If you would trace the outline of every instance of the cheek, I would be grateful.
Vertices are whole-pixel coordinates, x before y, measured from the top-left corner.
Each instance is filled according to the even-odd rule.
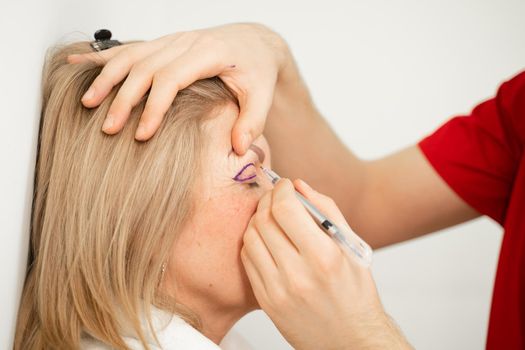
[[[211,227],[207,231],[207,235],[209,239],[225,242],[229,241],[242,242],[242,237],[245,231],[251,217],[256,210],[259,199],[255,192],[249,192],[248,190],[238,195],[232,195],[215,198],[209,206],[207,211],[208,221],[212,223]]]
[[[202,227],[198,232],[203,244],[205,256],[212,259],[205,258],[201,261],[208,261],[204,264],[213,264],[207,267],[207,277],[211,279],[217,279],[216,282],[225,281],[230,284],[230,288],[239,289],[245,289],[245,284],[244,269],[239,255],[243,245],[243,237],[248,224],[257,207],[258,202],[258,198],[257,194],[245,189],[241,196],[228,197],[221,200],[219,198],[208,206],[207,215],[207,227]]]
[[[257,207],[259,196],[257,192],[240,187],[238,193],[233,193],[226,195],[217,196],[201,204],[194,214],[191,225],[183,232],[177,245],[177,251],[175,255],[183,266],[191,265],[192,269],[198,268],[201,272],[200,276],[221,275],[227,273],[238,274],[242,268],[240,260],[240,252],[243,242],[243,236],[250,219]]]
[[[211,302],[223,305],[252,306],[256,304],[240,258],[240,252],[243,242],[243,235],[250,219],[256,209],[259,197],[257,192],[241,188],[240,195],[216,197],[203,204],[194,215],[194,219],[188,230],[182,233],[180,240],[176,243],[172,261],[175,274],[172,281],[177,281],[174,286],[179,296],[204,294]]]

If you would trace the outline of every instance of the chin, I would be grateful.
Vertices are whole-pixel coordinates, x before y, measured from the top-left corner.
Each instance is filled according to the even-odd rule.
[[[242,279],[243,277],[243,295],[244,303],[247,309],[246,313],[256,310],[260,309],[260,307],[256,298],[255,297],[254,293],[248,278],[243,268]]]
[[[226,282],[228,284],[223,286],[225,293],[223,294],[224,300],[224,304],[228,304],[232,307],[243,311],[243,315],[249,312],[260,308],[258,303],[255,297],[250,283],[242,264],[236,269],[237,273],[234,280],[233,278]],[[240,257],[239,262],[240,264]]]

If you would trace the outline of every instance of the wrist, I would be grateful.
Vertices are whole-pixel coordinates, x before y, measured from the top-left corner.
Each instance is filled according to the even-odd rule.
[[[277,87],[287,87],[299,84],[303,84],[301,76],[296,62],[293,56],[289,47],[285,44],[281,49],[280,58],[280,63],[277,83]]]
[[[367,322],[362,322],[361,327],[357,330],[355,340],[357,341],[353,344],[356,348],[377,349],[397,349],[402,350],[409,349],[413,349],[406,339],[393,319],[383,311],[378,314]]]
[[[275,87],[274,98],[274,105],[277,109],[284,108],[285,110],[290,109],[296,113],[300,112],[308,114],[315,113],[315,107],[311,98],[310,93],[301,75],[295,60],[288,47],[286,46],[282,59]]]

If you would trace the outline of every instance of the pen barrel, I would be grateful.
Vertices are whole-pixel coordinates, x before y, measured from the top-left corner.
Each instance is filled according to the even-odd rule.
[[[370,246],[353,231],[349,228],[341,228],[333,224],[327,228],[323,225],[325,227],[325,231],[329,234],[346,254],[354,258],[362,265],[366,267],[370,266],[372,259],[373,252]]]
[[[352,230],[348,227],[341,228],[319,211],[317,207],[301,194],[296,191],[297,196],[307,210],[322,229],[325,232],[334,240],[347,255],[356,259],[358,263],[366,267],[370,266],[373,253],[371,247]]]

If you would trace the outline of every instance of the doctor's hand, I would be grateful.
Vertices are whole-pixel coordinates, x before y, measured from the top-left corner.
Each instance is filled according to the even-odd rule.
[[[156,132],[167,110],[172,103],[178,91],[201,79],[217,76],[236,94],[240,105],[240,115],[232,131],[232,142],[234,149],[239,155],[243,155],[251,143],[262,133],[273,98],[274,89],[280,73],[288,64],[293,63],[287,45],[279,35],[261,24],[232,24],[212,28],[167,35],[151,41],[134,42],[111,48],[103,51],[69,56],[67,61],[72,64],[85,62],[91,60],[105,66],[82,98],[82,103],[87,107],[97,107],[116,84],[125,80],[110,108],[102,129],[107,133],[114,134],[120,131],[128,118],[131,110],[150,89],[149,95],[135,137],[139,140],[147,140]]]
[[[345,254],[317,225],[296,197],[293,183],[287,179],[281,179],[273,190],[266,193],[261,199],[244,235],[244,245],[241,251],[241,258],[259,305],[268,315],[289,343],[296,349],[406,349],[411,348],[383,309],[370,271]],[[299,180],[294,183],[298,190],[326,215],[342,226],[347,226],[344,217],[331,199],[313,190],[305,183]]]

